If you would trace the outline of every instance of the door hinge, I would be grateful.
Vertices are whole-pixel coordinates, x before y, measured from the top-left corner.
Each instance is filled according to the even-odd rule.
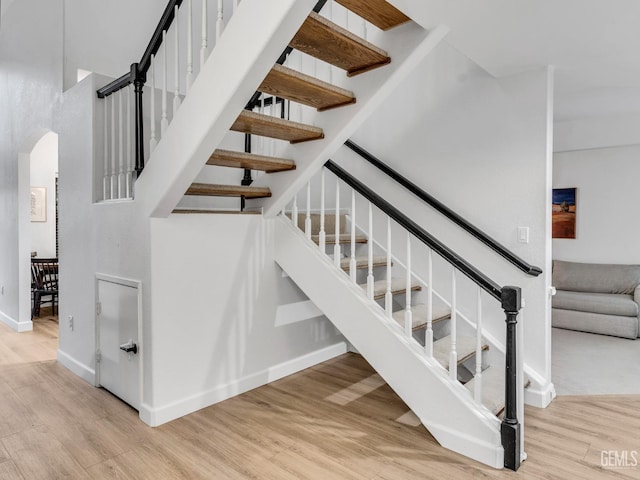
[[[102,355],[100,350],[97,350],[95,355],[96,359],[96,363],[100,363],[102,358]]]
[[[96,305],[96,315],[101,315],[101,302],[97,302]]]

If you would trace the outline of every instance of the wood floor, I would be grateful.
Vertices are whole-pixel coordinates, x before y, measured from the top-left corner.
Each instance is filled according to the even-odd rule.
[[[415,426],[406,406],[360,357],[351,353],[157,428],[149,428],[139,421],[136,412],[108,393],[87,384],[56,363],[57,323],[51,317],[36,320],[33,332],[18,334],[0,324],[0,479],[240,479],[372,479],[380,480],[508,478],[539,479],[640,479],[640,467],[621,469],[601,469],[601,451],[640,450],[640,396],[559,397],[546,411],[527,407],[526,448],[529,458],[517,473],[493,470],[440,447],[423,427]]]

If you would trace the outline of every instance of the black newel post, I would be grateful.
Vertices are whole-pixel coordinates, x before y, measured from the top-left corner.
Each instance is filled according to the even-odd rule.
[[[521,450],[520,439],[521,427],[517,417],[517,361],[516,336],[517,316],[521,308],[521,288],[512,286],[504,286],[501,292],[501,303],[506,315],[506,360],[505,383],[505,414],[501,426],[501,438],[504,451],[504,467],[516,471],[520,465]]]
[[[134,86],[135,102],[135,164],[136,178],[139,177],[144,167],[144,146],[143,123],[143,87],[146,82],[146,73],[141,71],[140,71],[138,62],[131,65],[131,78]]]

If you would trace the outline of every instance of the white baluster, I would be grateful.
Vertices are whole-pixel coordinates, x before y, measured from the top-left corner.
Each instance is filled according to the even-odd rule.
[[[179,69],[180,65],[179,60],[180,55],[179,54],[180,49],[179,46],[179,20],[178,15],[179,11],[178,6],[175,6],[174,32],[175,50],[174,77],[175,86],[173,102],[173,116],[175,117],[176,113],[179,108],[181,103],[179,87],[180,73]]]
[[[312,233],[311,212],[311,184],[310,180],[307,184],[306,210],[305,227],[305,234],[307,239],[311,240]]]
[[[224,0],[218,0],[217,14],[216,31],[216,39],[218,42],[222,34],[224,27],[223,1]]]
[[[411,244],[410,233],[407,231],[407,245],[406,243],[407,250],[406,273],[406,297],[405,316],[404,320],[405,324],[405,333],[407,337],[411,337],[413,324],[412,317],[412,300],[411,285],[412,281],[411,266]]]
[[[297,195],[293,197],[292,216],[292,220],[295,227],[298,228],[298,212],[297,199]]]
[[[325,227],[325,170],[323,167],[321,174],[321,204],[320,221],[319,242],[319,246],[322,253],[325,253],[326,242]]]
[[[261,154],[264,155],[266,154],[266,140],[264,136],[259,136],[260,141],[260,145],[259,149]],[[265,95],[261,93],[260,109],[259,113],[263,114],[266,113],[265,108]]]
[[[109,182],[109,173],[108,169],[109,165],[109,151],[108,122],[109,124],[108,115],[109,105],[108,101],[109,97],[108,96],[104,98],[104,127],[103,131],[104,143],[104,160],[103,183],[103,200],[108,200]]]
[[[388,317],[391,318],[392,316],[392,304],[393,300],[392,291],[392,278],[391,267],[392,263],[391,256],[391,221],[390,217],[387,217],[387,257],[386,282],[385,305],[385,310]]]
[[[188,17],[187,22],[187,62],[186,85],[186,91],[188,92],[192,86],[193,80],[193,31],[192,22],[193,24],[192,5],[192,0],[187,0],[187,13]]]
[[[303,120],[303,107],[301,103],[296,103],[298,112],[297,122],[304,123]],[[301,52],[297,52],[298,56],[298,71],[302,73],[303,71],[303,56]]]
[[[367,21],[363,19],[362,22],[363,39],[368,40],[368,34],[367,25]]]
[[[163,70],[162,93],[162,103],[161,126],[161,138],[164,137],[167,127],[168,129],[167,104],[167,52],[166,33],[166,29],[163,33]]]
[[[127,122],[126,126],[127,134],[127,164],[125,182],[125,186],[126,198],[132,198],[132,174],[133,168],[132,141],[131,114],[132,116],[131,103],[131,99],[133,87],[130,83],[127,90]]]
[[[451,327],[450,337],[451,343],[449,365],[449,371],[451,379],[457,380],[457,363],[458,359],[457,350],[457,292],[456,269],[452,265],[452,277],[451,286],[452,290],[451,311],[451,319],[450,321]]]
[[[335,218],[335,232],[334,259],[334,263],[339,269],[341,266],[341,258],[340,235],[340,184],[339,179],[336,179],[336,195]]]
[[[202,29],[201,34],[202,40],[200,54],[200,69],[202,70],[204,64],[206,60],[208,53],[208,21],[207,4],[207,0],[202,0]]]
[[[368,218],[368,229],[369,227],[368,236],[368,264],[367,287],[367,293],[369,298],[373,301],[374,295],[374,286],[373,263],[373,214],[372,205],[369,201]]]
[[[428,357],[433,357],[433,330],[432,326],[433,312],[433,253],[430,248],[428,252],[427,279],[428,283],[427,290],[427,329],[425,333],[425,350]]]
[[[333,21],[333,0],[329,0],[328,3],[327,15],[329,20]],[[333,66],[329,63],[327,63],[328,73],[328,81],[329,83],[333,83]]]
[[[480,287],[477,287],[477,313],[476,336],[476,358],[474,388],[474,396],[475,400],[478,404],[482,404],[482,328],[482,300],[481,295],[482,291]]]
[[[122,100],[123,88],[118,93],[118,141],[119,145],[118,158],[118,168],[117,187],[118,199],[123,198],[124,183],[124,133],[123,110],[123,105]]]
[[[268,140],[269,156],[275,156],[275,139],[273,138],[269,138]],[[275,108],[276,98],[275,96],[271,96],[271,104],[269,110],[269,115],[272,117],[276,116],[275,115]]]
[[[117,153],[116,148],[116,133],[115,120],[116,116],[115,109],[115,94],[112,94],[111,109],[111,160],[110,183],[110,198],[113,199],[115,198],[116,186],[116,157]]]
[[[153,152],[157,145],[156,130],[156,119],[155,106],[156,102],[155,79],[155,55],[151,55],[151,64],[150,87],[151,85],[150,94],[150,152]]]
[[[355,190],[352,188],[351,203],[351,249],[349,271],[351,280],[356,283],[357,270],[356,253],[356,201]]]

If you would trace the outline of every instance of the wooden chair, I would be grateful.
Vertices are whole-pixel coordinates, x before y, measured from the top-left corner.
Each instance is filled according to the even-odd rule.
[[[56,305],[58,294],[58,258],[39,259],[34,257],[31,261],[31,275],[33,300],[32,317],[39,316],[42,303],[51,303],[52,309],[52,314],[56,314]],[[50,300],[44,300],[43,297],[50,297]]]

